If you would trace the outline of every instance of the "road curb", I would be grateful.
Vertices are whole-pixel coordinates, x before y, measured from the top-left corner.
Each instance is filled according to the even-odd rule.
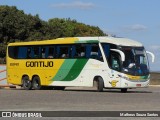
[[[0,89],[7,89],[12,88],[16,88],[16,86],[14,85],[0,85]]]
[[[151,87],[160,87],[160,85],[148,85]]]

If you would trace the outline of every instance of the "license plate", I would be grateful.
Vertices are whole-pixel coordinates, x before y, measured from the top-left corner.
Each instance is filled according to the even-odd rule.
[[[141,87],[141,84],[136,84],[137,87]]]

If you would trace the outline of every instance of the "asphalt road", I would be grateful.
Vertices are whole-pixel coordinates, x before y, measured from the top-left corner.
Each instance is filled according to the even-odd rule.
[[[109,90],[107,89],[103,92],[96,92],[95,93],[94,88],[68,88],[64,90],[66,91],[54,90],[34,90],[12,89],[0,89],[0,111],[160,111],[160,87],[151,87],[147,88],[131,89],[126,93],[121,93],[120,90]],[[106,118],[87,118],[87,120],[106,120]],[[128,118],[108,118],[111,120],[128,120]],[[71,120],[69,119],[74,120],[74,118],[66,118],[64,119]],[[53,118],[56,119],[61,120],[64,118]],[[51,118],[42,118],[48,120]],[[18,118],[16,118],[12,120],[18,120]],[[85,118],[77,118],[81,120]],[[131,118],[131,120],[135,120],[135,118]],[[138,118],[142,120],[146,118]],[[158,120],[159,118],[160,117],[156,118]]]
[[[122,93],[118,90],[109,90],[107,89],[103,92],[95,92],[94,89],[86,88],[74,88],[68,88],[64,91],[56,90],[33,90],[13,89],[0,89],[0,110],[11,110],[22,111],[26,110],[31,111],[29,110],[50,111],[102,111],[117,111],[134,110],[139,111],[143,110],[150,111],[154,111],[160,110],[160,87],[148,87],[150,88],[131,89],[126,93]]]

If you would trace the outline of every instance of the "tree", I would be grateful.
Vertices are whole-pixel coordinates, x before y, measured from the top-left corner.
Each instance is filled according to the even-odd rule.
[[[22,41],[30,41],[37,40],[52,39],[62,37],[71,37],[94,36],[102,36],[107,35],[98,27],[92,26],[77,22],[76,20],[72,20],[69,18],[65,19],[55,18],[51,19],[48,21],[44,21],[39,18],[38,14],[34,16],[30,14],[25,14],[22,10],[18,10],[15,6],[0,6],[0,57],[4,57],[6,53],[6,48],[7,44],[11,42]]]
[[[50,19],[49,22],[49,24],[52,28],[52,32],[51,34],[56,37],[65,37],[82,36],[80,37],[85,36],[104,36],[106,35],[102,30],[101,31],[99,27],[92,26],[83,24],[84,23],[80,23],[75,20],[71,20],[70,18],[66,19],[54,18],[55,19]]]

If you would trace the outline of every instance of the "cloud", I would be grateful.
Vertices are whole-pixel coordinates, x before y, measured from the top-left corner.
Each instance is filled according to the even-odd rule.
[[[62,3],[54,4],[51,6],[55,8],[59,8],[62,9],[60,8],[65,9],[63,8],[70,9],[83,9],[83,10],[87,9],[91,9],[95,7],[95,5],[94,4],[90,2],[86,3],[81,1],[75,1],[71,3]]]
[[[148,29],[147,26],[139,24],[135,24],[133,25],[127,26],[124,28],[128,31],[144,31]]]

